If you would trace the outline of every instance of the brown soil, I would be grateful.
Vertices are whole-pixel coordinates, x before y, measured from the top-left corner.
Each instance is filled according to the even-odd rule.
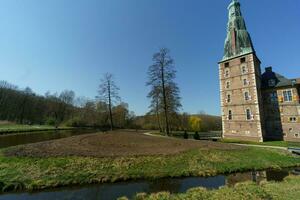
[[[23,145],[19,147],[8,149],[5,153],[6,156],[19,156],[42,157],[71,156],[105,157],[129,156],[150,155],[170,155],[197,148],[206,149],[242,149],[243,147],[233,145],[207,141],[199,141],[170,138],[151,136],[145,135],[141,132],[119,131],[113,131],[115,132],[103,133],[96,133],[92,134],[75,136],[67,138],[31,144]]]

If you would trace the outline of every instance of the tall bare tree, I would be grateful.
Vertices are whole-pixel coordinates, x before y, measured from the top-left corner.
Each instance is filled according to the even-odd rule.
[[[113,119],[113,115],[112,110],[113,104],[120,100],[119,93],[118,95],[119,87],[116,86],[113,75],[109,73],[106,73],[101,80],[101,84],[100,82],[98,93],[99,95],[98,97],[104,101],[108,106],[110,122],[110,127],[112,131],[114,127]]]
[[[151,103],[150,108],[156,110],[160,110],[162,107],[164,117],[165,125],[165,130],[167,135],[170,135],[170,116],[177,112],[181,106],[179,93],[179,89],[177,85],[174,81],[176,75],[176,71],[174,65],[174,61],[169,54],[171,53],[167,48],[162,48],[158,53],[153,54],[153,64],[149,67],[148,72],[148,80],[147,85],[151,86],[151,90],[148,95],[149,98],[151,98]]]

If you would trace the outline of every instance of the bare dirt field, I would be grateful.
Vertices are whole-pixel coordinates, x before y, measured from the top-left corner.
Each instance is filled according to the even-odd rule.
[[[185,151],[198,148],[205,149],[220,149],[224,150],[239,149],[243,149],[247,148],[233,145],[207,141],[198,141],[169,138],[144,135],[143,132],[123,131],[112,131],[114,132],[102,133],[96,133],[92,134],[75,136],[67,138],[24,145],[17,147],[8,149],[5,153],[6,156],[18,156],[41,157],[73,156],[98,157],[109,157],[130,156],[153,155],[173,155]]]

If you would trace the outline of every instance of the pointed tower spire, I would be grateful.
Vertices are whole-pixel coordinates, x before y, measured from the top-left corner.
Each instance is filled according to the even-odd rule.
[[[225,42],[223,61],[232,58],[249,53],[254,52],[253,44],[252,43],[251,38],[246,28],[245,22],[241,12],[239,0],[232,0],[232,1],[228,7],[229,14],[229,18],[227,28],[227,36]]]

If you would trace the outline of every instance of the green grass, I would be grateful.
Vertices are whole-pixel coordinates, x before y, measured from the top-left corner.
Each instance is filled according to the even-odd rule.
[[[185,193],[179,194],[171,194],[168,192],[161,192],[148,195],[144,193],[137,194],[135,197],[135,200],[190,200],[194,199],[201,200],[215,200],[219,199],[226,200],[260,200],[264,199],[285,200],[298,200],[300,196],[300,177],[293,176],[289,176],[282,182],[264,182],[259,185],[251,182],[241,183],[233,187],[229,187],[225,186],[220,189],[216,190],[208,190],[204,188],[194,188],[189,190]],[[127,200],[126,196],[118,199],[121,200]]]
[[[154,179],[164,177],[203,176],[212,176],[218,174],[245,171],[255,169],[257,170],[269,168],[280,168],[285,167],[300,166],[300,158],[291,155],[284,151],[272,149],[265,149],[250,147],[249,148],[234,150],[202,150],[198,149],[179,154],[175,156],[148,156],[130,157],[108,158],[70,157],[42,158],[16,157],[5,157],[2,151],[0,158],[0,190],[4,191],[17,190],[31,190],[78,184],[98,183],[109,182],[132,179]]]
[[[0,124],[0,134],[7,134],[16,133],[27,132],[42,131],[55,130],[56,128],[52,126],[44,125],[30,125],[12,124]],[[71,129],[68,127],[59,127],[59,129]]]
[[[296,142],[280,141],[270,141],[259,143],[260,142],[244,141],[232,139],[223,139],[219,141],[222,141],[220,142],[229,143],[246,144],[262,145],[269,146],[287,147],[300,147],[300,142]]]

